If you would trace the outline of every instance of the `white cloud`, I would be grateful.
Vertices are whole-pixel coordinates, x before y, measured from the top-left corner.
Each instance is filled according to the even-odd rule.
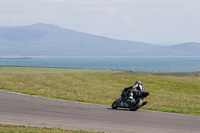
[[[133,28],[135,27],[134,20],[132,17],[128,16],[121,16],[121,19],[126,23],[128,27]]]
[[[62,3],[66,1],[67,0],[39,0],[41,1],[37,0],[35,1],[38,2],[42,2],[47,4],[52,3]]]
[[[53,0],[53,2],[57,3],[61,3],[65,1],[66,0]]]

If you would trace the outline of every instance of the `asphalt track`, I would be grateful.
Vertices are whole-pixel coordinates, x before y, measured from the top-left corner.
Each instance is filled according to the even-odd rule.
[[[65,129],[79,130],[98,131],[106,132],[139,133],[200,133],[200,116],[169,113],[160,112],[152,111],[139,110],[135,112],[124,109],[113,110],[110,106],[97,105],[84,103],[53,99],[14,93],[10,92],[0,91],[0,123],[13,124],[26,125],[30,126],[53,127],[57,127]]]

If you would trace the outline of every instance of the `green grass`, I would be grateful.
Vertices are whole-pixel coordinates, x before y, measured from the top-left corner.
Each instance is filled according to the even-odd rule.
[[[19,125],[12,125],[4,124],[0,124],[0,133],[101,133],[99,132],[94,132],[82,131],[78,131],[66,130],[59,128],[52,128],[42,127],[44,128],[36,127],[25,126]]]
[[[200,77],[200,72],[148,72],[134,71],[124,71],[123,74],[129,74],[144,75],[171,75],[175,76],[188,77]]]
[[[200,77],[193,75],[198,75],[198,73],[194,73],[190,74],[186,73],[171,73],[171,75],[160,73],[151,73],[141,72],[119,71],[94,70],[76,69],[41,68],[24,67],[0,67],[0,89],[3,90],[11,91],[28,94],[41,96],[53,98],[84,102],[106,105],[111,105],[114,100],[118,98],[123,88],[128,86],[133,85],[136,80],[141,80],[150,94],[146,99],[149,103],[141,109],[160,111],[180,113],[189,114],[200,115]]]
[[[47,74],[54,73],[88,73],[86,74],[93,73],[105,73],[109,74],[116,73],[121,73],[124,71],[110,70],[101,70],[85,69],[78,69],[62,68],[50,68],[34,67],[0,67],[0,74],[42,74],[49,73]]]

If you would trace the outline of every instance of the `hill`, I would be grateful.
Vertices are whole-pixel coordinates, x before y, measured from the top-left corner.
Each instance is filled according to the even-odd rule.
[[[187,43],[178,45],[170,46],[162,46],[150,44],[145,43],[113,39],[105,37],[92,35],[90,34],[84,33],[62,28],[55,25],[47,24],[34,24],[34,25],[14,27],[0,27],[0,56],[16,55],[21,56],[200,56],[200,43]]]

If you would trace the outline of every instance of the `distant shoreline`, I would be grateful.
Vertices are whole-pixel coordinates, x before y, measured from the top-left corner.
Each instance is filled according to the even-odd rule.
[[[183,58],[181,57],[186,58],[192,58],[190,57],[200,58],[200,56],[0,56],[0,59],[27,59],[42,58]]]
[[[0,59],[17,59],[15,60],[22,59],[34,59],[31,57],[0,57]]]

